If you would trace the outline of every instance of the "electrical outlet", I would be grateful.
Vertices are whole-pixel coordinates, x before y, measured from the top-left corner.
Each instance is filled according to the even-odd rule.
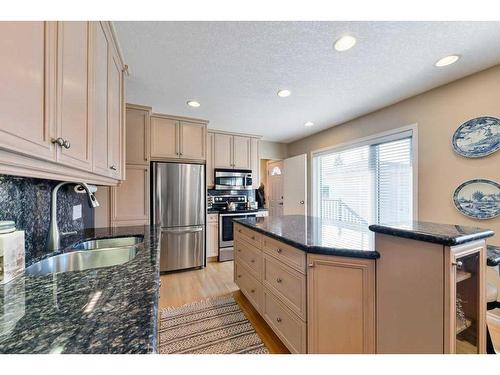
[[[73,206],[73,220],[76,220],[81,218],[82,216],[82,204]]]

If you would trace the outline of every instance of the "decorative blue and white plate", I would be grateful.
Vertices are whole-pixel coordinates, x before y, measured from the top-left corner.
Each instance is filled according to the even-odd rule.
[[[482,157],[491,154],[500,149],[500,119],[489,116],[484,116],[469,120],[461,125],[455,132],[452,139],[452,144],[455,151],[459,154],[465,157],[474,158]]]
[[[477,219],[489,219],[494,218],[500,215],[500,184],[490,180],[484,179],[474,179],[462,183],[455,191],[453,195],[453,201],[456,208],[463,214],[469,217]]]

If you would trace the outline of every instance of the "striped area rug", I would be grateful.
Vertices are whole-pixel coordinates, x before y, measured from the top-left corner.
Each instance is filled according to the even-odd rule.
[[[267,349],[237,303],[232,296],[222,296],[208,299],[176,308],[162,309],[160,313],[159,346],[159,353],[164,354],[264,354],[269,353]]]

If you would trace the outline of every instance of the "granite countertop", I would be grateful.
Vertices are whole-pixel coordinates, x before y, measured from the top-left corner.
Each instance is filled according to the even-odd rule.
[[[487,229],[472,227],[457,225],[442,224],[420,221],[413,221],[409,223],[390,225],[370,225],[369,229],[374,232],[421,241],[430,242],[447,246],[451,246],[463,244],[472,241],[482,239],[493,236],[494,232]]]
[[[236,218],[232,220],[238,223],[263,234],[274,238],[309,253],[343,256],[351,257],[375,259],[379,257],[379,253],[374,248],[374,234],[368,230],[367,225],[341,223],[304,215],[288,215],[279,217],[268,217],[240,219]]]
[[[122,265],[96,269],[38,276],[20,276],[5,285],[0,285],[0,353],[151,353],[156,351],[159,282],[159,232],[153,226],[88,229],[66,239],[65,246],[86,239],[139,235],[144,235],[144,242],[138,245],[138,252],[134,259]]]
[[[500,264],[500,246],[488,245],[487,248],[487,265],[493,267],[494,267]]]

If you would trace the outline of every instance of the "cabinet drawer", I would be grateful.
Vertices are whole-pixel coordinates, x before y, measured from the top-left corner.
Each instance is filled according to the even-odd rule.
[[[218,223],[218,214],[207,214],[207,222],[209,223],[213,222]]]
[[[306,256],[305,252],[304,252],[284,243],[276,240],[272,238],[265,236],[263,239],[263,248],[266,253],[272,256],[300,272],[305,274],[306,262]]]
[[[235,224],[234,227],[234,233],[235,239],[236,239],[240,238],[249,243],[260,249],[262,248],[262,238],[263,236],[258,233],[239,224]]]
[[[263,284],[272,290],[274,294],[281,298],[282,302],[300,317],[304,320],[306,320],[306,277],[297,271],[281,263],[268,255],[264,255],[263,270]]]
[[[267,288],[264,288],[263,295],[263,317],[292,353],[306,353],[307,348],[306,335],[306,323],[304,322],[279,301]]]
[[[250,272],[237,260],[234,264],[234,274],[235,282],[244,294],[254,307],[259,313],[261,312],[262,298],[262,293],[263,291],[262,284],[250,274]]]
[[[255,277],[260,281],[262,278],[262,251],[259,249],[241,240],[234,241],[235,258],[236,257],[238,261],[246,265],[253,275]]]

